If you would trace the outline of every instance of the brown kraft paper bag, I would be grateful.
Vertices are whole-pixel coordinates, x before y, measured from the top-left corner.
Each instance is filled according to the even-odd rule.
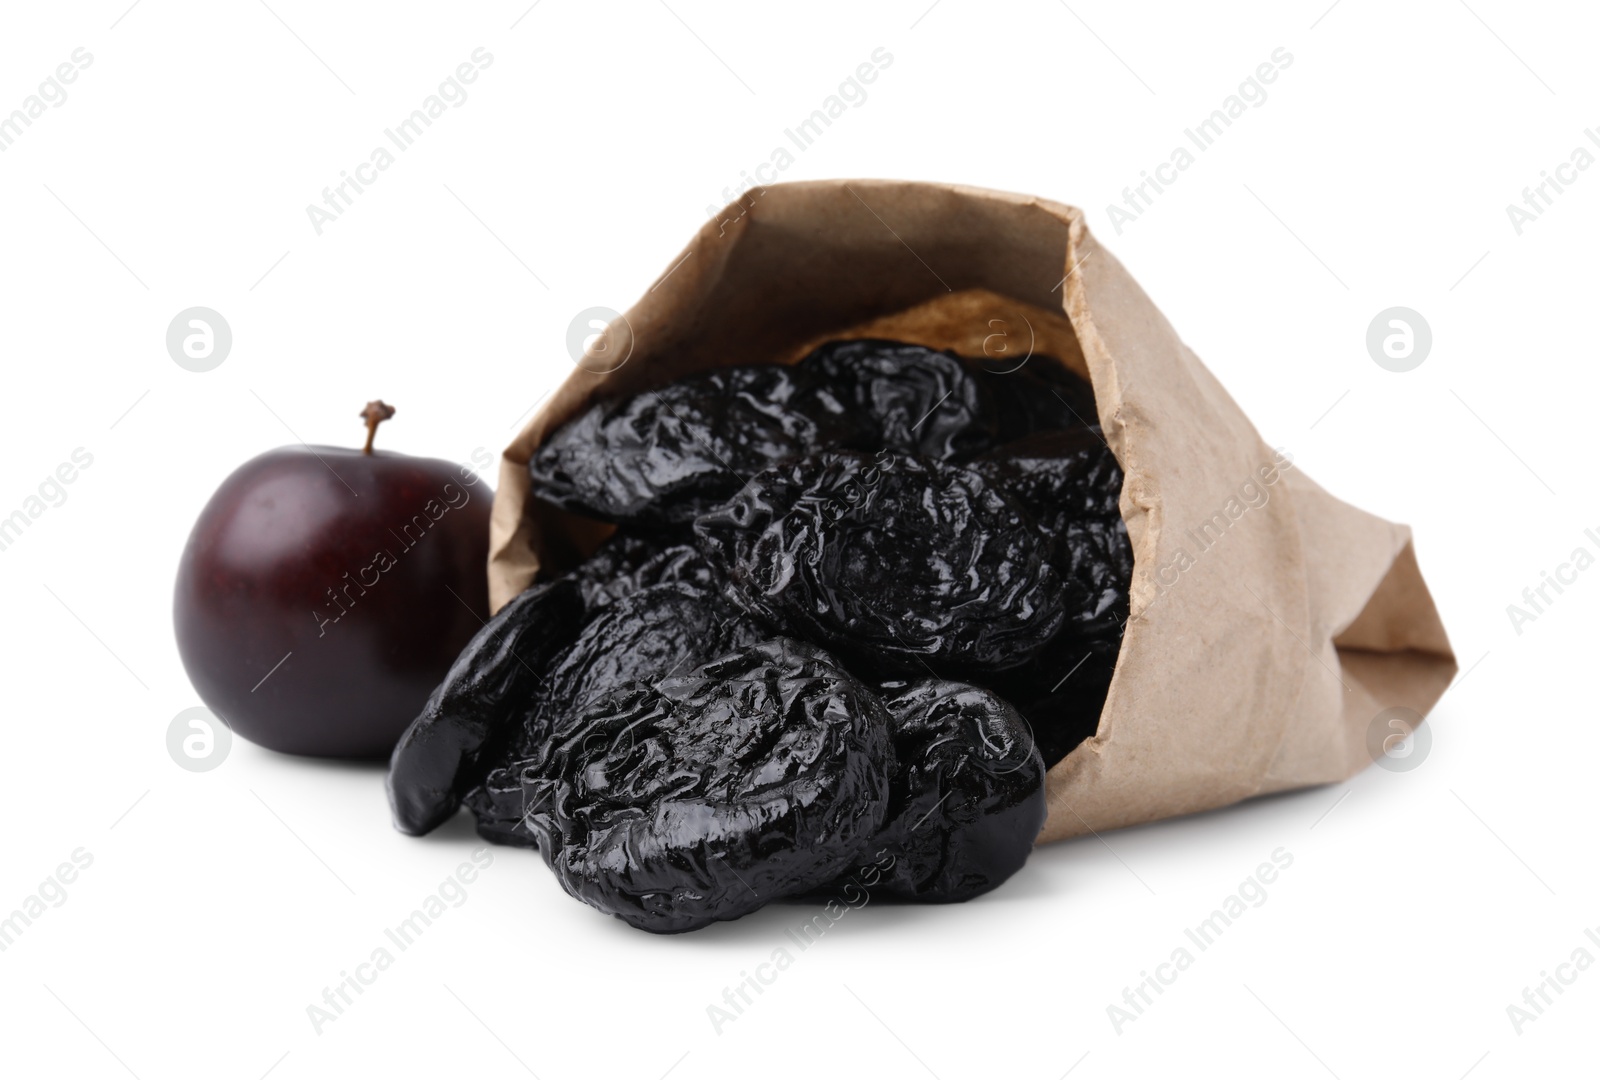
[[[491,528],[490,601],[496,609],[534,581],[542,566],[562,571],[590,552],[611,529],[535,499],[526,465],[543,438],[601,398],[632,395],[693,372],[722,366],[795,362],[817,344],[834,338],[887,337],[988,359],[991,370],[1058,361],[1091,380],[1105,439],[1126,473],[1120,504],[1135,555],[1130,617],[1098,732],[1050,770],[1044,842],[1219,807],[1261,794],[1343,780],[1370,764],[1369,733],[1381,713],[1399,706],[1425,715],[1457,671],[1447,636],[1418,566],[1409,529],[1355,509],[1326,493],[1271,447],[1116,259],[1097,243],[1076,208],[1037,198],[950,185],[881,181],[817,181],[755,189],[706,225],[632,309],[611,324],[503,454]]]

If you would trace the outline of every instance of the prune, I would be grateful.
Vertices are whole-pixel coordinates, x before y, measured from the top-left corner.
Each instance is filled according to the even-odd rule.
[[[539,847],[568,893],[641,929],[662,933],[681,932],[741,916],[774,899],[814,889],[852,865],[882,826],[888,803],[891,755],[888,717],[876,695],[817,647],[780,637],[713,661],[692,673],[669,678],[654,686],[632,683],[595,698],[581,715],[562,728],[541,761],[528,767],[529,823],[540,834]]]
[[[1128,616],[1128,597],[1133,565],[1131,548],[1118,506],[1124,474],[1095,426],[1032,436],[993,450],[970,465],[1029,512],[1051,541],[1050,562],[1063,583],[1065,620],[1062,633],[1079,639],[1119,633]]]
[[[1099,423],[1096,404],[1090,385],[1055,359],[1043,356],[1031,356],[1019,365],[1016,361],[983,359],[968,362],[978,382],[994,403],[996,414],[996,432],[1001,442],[1008,442],[1039,433],[1073,429]]]
[[[1063,582],[1065,617],[1060,635],[1077,639],[1119,637],[1128,618],[1133,556],[1125,525],[1120,517],[1109,520],[1089,518],[1067,523],[1057,537],[1052,554],[1052,564]]]
[[[1086,517],[1064,524],[1054,546],[1053,563],[1063,579],[1066,618],[1055,638],[1027,663],[995,675],[991,686],[1014,704],[1030,724],[1047,768],[1053,766],[1084,740],[1095,734],[1112,678],[1128,615],[1133,557],[1122,518]]]
[[[860,423],[831,392],[819,386],[813,377],[787,366],[728,368],[700,373],[625,399],[601,402],[555,432],[535,453],[529,466],[536,494],[564,508],[598,519],[621,522],[685,522],[730,496],[770,461],[850,442]]]
[[[890,717],[895,765],[885,826],[869,848],[869,858],[883,873],[874,886],[880,891],[924,902],[957,902],[994,889],[1024,865],[1046,816],[1045,765],[1022,718],[1007,702],[982,687],[936,680],[925,680],[901,686],[883,699]]]
[[[490,769],[479,784],[463,794],[461,802],[474,817],[476,831],[483,838],[497,844],[522,847],[536,847],[536,836],[530,832],[526,820],[530,809],[522,785],[522,773],[527,764],[528,737],[524,734],[515,741],[518,749],[503,755],[505,763]],[[523,721],[525,733],[543,730],[538,712],[530,711]]]
[[[602,544],[592,557],[578,567],[573,575],[583,593],[585,605],[591,612],[650,586],[671,583],[684,583],[703,589],[716,589],[717,585],[712,569],[695,546],[693,533],[687,530],[641,534],[626,530],[620,530]]]
[[[592,555],[574,569],[572,575],[582,593],[586,609],[595,610],[632,591],[627,583],[640,567],[661,552],[665,546],[654,534],[620,528],[598,546]],[[613,584],[620,581],[624,583],[619,589]]]
[[[993,682],[993,689],[1011,702],[1028,723],[1046,769],[1052,767],[1080,743],[1095,735],[1121,645],[1121,633],[1099,638],[1077,639],[1062,633],[1025,666],[999,674]]]
[[[885,453],[873,458],[845,451],[780,464],[762,473],[725,506],[698,519],[695,528],[710,559],[728,574],[732,596],[756,616],[868,663],[901,670],[993,671],[1023,663],[1056,633],[1063,620],[1061,584],[1048,563],[1048,542],[1020,507],[971,470],[955,465]]]
[[[529,466],[538,496],[621,528],[568,577],[519,597],[469,648],[395,753],[389,792],[401,829],[425,832],[465,801],[488,840],[538,847],[568,893],[639,928],[671,934],[742,916],[767,902],[852,882],[880,894],[927,902],[961,901],[995,888],[1024,864],[1045,816],[1045,770],[1096,730],[1127,620],[1132,557],[1118,505],[1123,475],[1098,430],[1089,384],[1042,356],[1011,372],[906,343],[857,341],[826,344],[793,367],[726,368],[593,408],[550,437]]]
[[[799,371],[816,375],[877,433],[872,448],[945,460],[965,460],[993,446],[997,417],[994,405],[967,366],[955,354],[892,341],[866,339],[825,343],[799,363]]]
[[[1031,435],[994,449],[970,465],[1020,503],[1049,533],[1059,533],[1062,523],[1086,517],[1117,517],[1123,474],[1097,426],[1087,426],[1064,431]]]
[[[550,669],[544,696],[551,709],[562,714],[580,710],[590,696],[611,686],[633,681],[653,681],[690,670],[713,657],[764,638],[743,613],[722,601],[717,593],[701,591],[679,582],[645,588],[597,612]]]
[[[522,712],[520,727],[512,733],[485,772],[483,783],[466,794],[464,801],[477,818],[480,833],[491,839],[527,844],[526,830],[518,828],[524,813],[520,775],[527,760],[535,756],[550,737],[550,733],[569,718],[582,712],[591,698],[614,687],[633,682],[654,683],[670,675],[691,671],[709,659],[767,637],[742,614],[713,594],[679,583],[647,587],[603,608],[591,616],[573,642],[548,667],[537,695]]]
[[[493,755],[493,744],[522,707],[532,700],[550,659],[572,639],[581,621],[583,606],[577,585],[565,579],[528,589],[502,608],[468,643],[393,751],[386,787],[396,826],[403,832],[417,836],[432,830],[456,811],[461,795],[481,776],[480,760]]]

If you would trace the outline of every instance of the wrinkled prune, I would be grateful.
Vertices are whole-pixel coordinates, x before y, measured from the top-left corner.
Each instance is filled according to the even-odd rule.
[[[1118,506],[1123,474],[1101,437],[1089,384],[1046,357],[1009,370],[918,346],[879,340],[825,344],[793,367],[726,368],[593,408],[548,438],[529,466],[538,496],[621,528],[569,576],[517,598],[468,650],[395,753],[389,791],[401,829],[425,832],[464,801],[488,840],[538,847],[569,894],[650,932],[679,932],[742,916],[772,900],[848,885],[924,903],[962,901],[994,888],[1023,866],[1045,816],[1045,771],[1096,731],[1127,621],[1132,555]]]
[[[976,377],[955,354],[892,341],[866,339],[825,343],[799,363],[799,371],[815,374],[867,423],[877,436],[871,448],[947,460],[965,460],[993,446],[997,417],[995,408]]]
[[[1128,597],[1133,565],[1132,552],[1118,506],[1124,474],[1095,426],[1032,436],[989,452],[970,466],[1028,510],[1051,541],[1051,563],[1063,583],[1065,620],[1061,633],[1078,639],[1119,633],[1128,616]]]
[[[887,819],[879,836],[868,847],[875,867],[883,869],[886,855],[893,861],[875,882],[880,891],[925,902],[957,902],[992,890],[1023,867],[1045,818],[1044,764],[1023,719],[1011,705],[983,687],[925,679],[889,691],[883,700],[890,716],[895,763]]]
[[[972,467],[1018,501],[1049,533],[1058,533],[1064,522],[1090,517],[1119,517],[1118,503],[1124,475],[1097,427],[1081,427],[1070,430],[1031,435],[994,449],[972,463]]]
[[[415,836],[430,831],[454,813],[462,795],[481,776],[481,759],[492,758],[494,743],[519,711],[533,701],[548,661],[570,641],[581,621],[583,606],[577,585],[565,579],[528,589],[502,608],[468,643],[392,753],[387,789],[396,827]]]
[[[818,648],[779,637],[652,686],[634,683],[601,695],[558,733],[542,761],[527,768],[530,817],[544,855],[568,893],[639,928],[661,933],[679,932],[742,916],[773,899],[819,887],[851,865],[882,826],[887,807],[891,756],[888,718],[878,697]]]
[[[595,610],[633,590],[626,584],[617,589],[615,582],[627,582],[641,566],[661,552],[665,546],[654,533],[640,532],[627,528],[620,528],[598,546],[592,555],[574,569],[571,575],[581,589],[586,609]]]
[[[718,587],[713,571],[694,544],[693,532],[687,530],[645,535],[626,530],[620,530],[602,544],[592,556],[572,573],[583,593],[586,608],[592,612],[647,587],[671,583],[685,583],[701,589],[714,590]]]
[[[522,783],[522,773],[527,764],[526,748],[529,742],[525,736],[517,739],[519,749],[502,755],[506,763],[490,769],[479,784],[463,794],[461,802],[474,817],[476,832],[483,838],[497,844],[522,847],[536,847],[537,838],[526,825],[529,809]],[[531,711],[523,720],[525,732],[540,730],[541,719],[537,711]]]
[[[1048,564],[1047,541],[1020,507],[971,470],[955,465],[885,453],[874,457],[834,451],[778,465],[762,473],[725,506],[698,519],[695,528],[712,561],[726,571],[734,599],[761,618],[870,663],[901,670],[995,671],[1022,663],[1056,633],[1063,619],[1061,584]]]
[[[549,669],[544,696],[548,710],[558,715],[580,711],[590,697],[611,687],[634,681],[652,682],[691,670],[712,658],[765,637],[742,612],[725,603],[719,595],[678,583],[659,585],[640,590],[597,612],[585,625],[572,644]]]
[[[993,682],[993,689],[1007,699],[1027,721],[1046,768],[1052,767],[1083,741],[1095,735],[1120,650],[1121,633],[1099,638],[1077,639],[1062,633],[1025,666],[1002,673]]]
[[[993,450],[972,465],[1033,514],[1051,541],[1050,561],[1063,585],[1064,622],[1056,637],[1026,664],[999,674],[992,685],[1013,703],[1030,724],[1047,768],[1096,732],[1128,617],[1133,558],[1126,529],[1117,506],[1124,476],[1096,426],[1029,437]]]
[[[551,435],[534,455],[529,467],[536,495],[570,510],[603,520],[621,522],[685,522],[730,496],[770,461],[851,442],[859,422],[831,392],[819,386],[813,377],[786,366],[728,368],[700,373],[626,399],[601,402]]]
[[[1120,637],[1129,616],[1129,601],[1133,564],[1133,555],[1124,523],[1119,517],[1110,520],[1089,518],[1067,523],[1057,537],[1051,562],[1063,582],[1065,617],[1060,635],[1078,639]]]
[[[1019,363],[1008,358],[974,360],[968,365],[994,403],[998,438],[1004,443],[1039,433],[1072,429],[1099,423],[1095,400],[1090,385],[1055,359],[1043,356],[1031,356]]]
[[[466,794],[464,801],[477,818],[480,833],[489,839],[527,844],[526,830],[518,828],[525,811],[520,782],[521,770],[567,719],[582,712],[591,698],[615,687],[636,681],[653,684],[668,676],[690,671],[716,656],[754,643],[768,636],[718,595],[680,583],[651,586],[627,596],[593,613],[575,639],[547,668],[537,696],[485,772],[483,783]]]

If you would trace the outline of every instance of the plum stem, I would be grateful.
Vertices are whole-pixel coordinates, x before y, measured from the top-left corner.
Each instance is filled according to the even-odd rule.
[[[364,455],[372,455],[374,438],[375,434],[380,423],[394,416],[396,409],[380,400],[369,401],[359,415],[366,420],[367,428],[367,438],[362,451]]]

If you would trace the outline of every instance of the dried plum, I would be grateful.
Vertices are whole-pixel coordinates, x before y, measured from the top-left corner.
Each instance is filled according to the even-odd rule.
[[[1127,618],[1133,560],[1126,530],[1118,506],[1124,475],[1096,426],[1028,437],[985,454],[971,466],[1028,511],[1051,541],[1050,562],[1063,583],[1065,622],[1061,633],[1077,639],[1119,634]]]
[[[992,687],[1016,705],[1031,727],[1047,768],[1053,766],[1081,742],[1095,734],[1114,671],[1129,613],[1129,589],[1134,561],[1122,518],[1086,517],[1065,524],[1054,545],[1053,562],[1064,583],[1065,621],[1056,636],[1027,663],[995,675]]]
[[[617,686],[633,682],[655,683],[671,675],[693,670],[705,661],[768,636],[715,594],[677,583],[647,587],[603,608],[589,618],[570,645],[549,665],[538,693],[484,775],[483,783],[466,794],[465,803],[478,819],[480,833],[494,840],[527,844],[526,830],[518,827],[524,813],[520,776],[526,761],[537,755],[556,727],[583,711],[590,699]]]
[[[461,796],[481,775],[480,759],[492,758],[494,741],[518,712],[534,699],[548,661],[573,638],[582,617],[582,600],[577,586],[567,579],[528,589],[502,608],[469,642],[394,749],[386,786],[396,826],[403,832],[417,836],[430,831],[456,812]]]
[[[581,590],[586,608],[592,611],[632,591],[628,581],[645,563],[659,554],[665,545],[654,534],[620,528],[598,546],[592,555],[573,570],[572,576]]]
[[[1044,356],[1010,370],[915,345],[871,340],[827,343],[793,367],[731,368],[702,373],[630,398],[601,402],[549,437],[528,468],[539,497],[621,528],[569,576],[519,596],[471,643],[394,753],[388,791],[400,829],[423,833],[465,802],[489,840],[538,847],[569,894],[644,930],[671,934],[742,916],[770,901],[852,882],[880,894],[924,902],[961,901],[995,888],[1024,865],[1045,816],[1045,771],[1096,731],[1127,621],[1132,555],[1118,505],[1123,473],[1100,435],[1090,385]]]
[[[955,354],[893,341],[864,339],[832,342],[819,347],[801,361],[798,370],[818,376],[857,415],[866,419],[877,436],[871,448],[947,460],[966,460],[994,445],[997,416],[994,404],[967,366]]]
[[[657,933],[681,932],[744,915],[771,900],[816,888],[852,865],[881,828],[887,808],[891,757],[888,716],[876,695],[815,646],[779,637],[651,686],[635,682],[600,696],[560,731],[540,762],[527,768],[531,824],[540,835],[539,845],[566,892],[637,927]]]
[[[685,522],[730,496],[770,461],[851,442],[860,419],[849,415],[843,403],[808,374],[787,366],[727,368],[700,373],[625,399],[601,402],[553,433],[534,455],[529,467],[537,495],[564,508],[602,520],[621,522]]]
[[[993,681],[993,689],[1012,702],[1028,723],[1046,768],[1052,767],[1080,743],[1096,734],[1121,645],[1121,632],[1109,636],[1084,640],[1059,634],[1034,660],[1019,668],[1004,672]]]
[[[483,838],[497,844],[521,847],[535,847],[538,839],[530,830],[527,823],[529,808],[523,786],[523,773],[529,762],[526,753],[527,737],[517,739],[520,750],[504,755],[505,763],[490,769],[479,783],[463,795],[461,802],[474,817],[476,832]],[[538,712],[530,712],[524,719],[524,732],[538,731]]]
[[[1109,520],[1089,518],[1067,523],[1056,538],[1051,561],[1063,583],[1065,616],[1060,635],[1078,639],[1119,637],[1129,616],[1129,598],[1133,565],[1133,556],[1125,525],[1120,517]]]
[[[870,847],[874,864],[881,868],[886,854],[893,862],[876,881],[880,891],[924,902],[960,902],[995,888],[1023,867],[1046,816],[1044,765],[1025,721],[1009,703],[982,687],[938,680],[925,680],[901,686],[883,699],[890,716],[895,765],[885,826]]]
[[[1020,507],[969,468],[886,453],[875,457],[836,451],[778,465],[762,473],[724,507],[698,518],[695,528],[711,560],[728,574],[732,596],[758,617],[867,662],[901,670],[995,671],[1024,662],[1055,634],[1063,619],[1061,585],[1049,563],[1047,541]]]
[[[1065,431],[1036,434],[1006,444],[983,455],[970,465],[1029,510],[1039,524],[1054,535],[1064,523],[1085,517],[1116,518],[1124,474],[1097,426],[1086,426]]]
[[[1096,404],[1090,384],[1052,357],[1031,356],[1020,363],[1005,358],[976,360],[968,363],[981,386],[995,403],[997,435],[1003,443],[1044,432],[1068,430],[1099,423]]]
[[[591,612],[647,587],[670,583],[684,583],[703,589],[717,589],[717,583],[711,567],[695,546],[693,532],[686,530],[660,530],[645,534],[623,529],[607,539],[592,556],[575,570],[573,575],[583,593],[585,605]]]
[[[543,696],[551,713],[568,714],[581,710],[589,698],[611,687],[633,681],[652,682],[691,670],[713,657],[766,637],[742,613],[723,602],[718,594],[700,591],[681,583],[647,587],[603,609],[590,618],[571,645],[551,666]]]

